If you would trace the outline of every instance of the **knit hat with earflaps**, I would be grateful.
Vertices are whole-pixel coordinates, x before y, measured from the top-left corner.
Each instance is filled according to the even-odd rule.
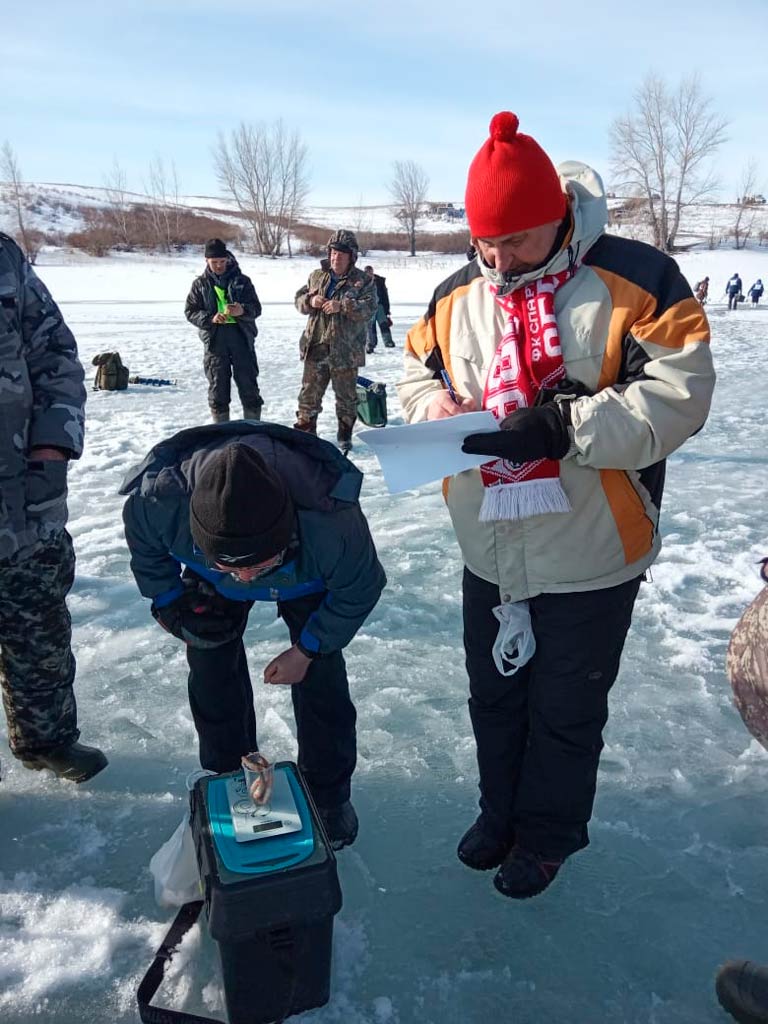
[[[206,462],[193,489],[190,502],[190,527],[194,541],[209,560],[216,561],[222,556],[233,558],[253,556],[251,565],[266,561],[287,548],[292,538],[295,518],[294,506],[287,488],[280,476],[267,466],[261,455],[248,445],[233,442],[212,455]]]
[[[471,236],[475,238],[492,238],[523,231],[562,219],[566,211],[566,198],[557,171],[548,156],[533,138],[518,132],[518,117],[512,112],[499,112],[493,118],[489,127],[490,136],[477,153],[469,169],[465,198],[465,205]]]

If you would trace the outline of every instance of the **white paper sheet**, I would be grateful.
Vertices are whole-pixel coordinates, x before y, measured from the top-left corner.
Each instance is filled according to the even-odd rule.
[[[498,425],[492,413],[488,411],[468,413],[415,424],[360,431],[355,437],[366,442],[374,451],[380,464],[389,492],[395,494],[492,461],[493,457],[486,455],[470,455],[461,451],[461,445],[465,437],[472,433],[495,431]]]

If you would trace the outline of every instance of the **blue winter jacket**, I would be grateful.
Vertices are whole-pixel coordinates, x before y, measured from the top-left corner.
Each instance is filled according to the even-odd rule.
[[[299,641],[309,651],[324,654],[346,647],[377,602],[386,580],[358,500],[363,474],[331,444],[313,436],[275,424],[244,421],[193,428],[181,432],[154,447],[141,465],[128,472],[119,493],[129,495],[123,510],[126,537],[131,553],[131,567],[141,593],[161,608],[182,594],[181,572],[185,566],[212,583],[218,592],[231,600],[288,601],[317,592],[326,596],[305,626]],[[212,453],[232,443],[251,445],[285,481],[296,508],[296,530],[291,559],[273,572],[248,584],[209,566],[193,540],[189,524],[189,501],[195,481]]]

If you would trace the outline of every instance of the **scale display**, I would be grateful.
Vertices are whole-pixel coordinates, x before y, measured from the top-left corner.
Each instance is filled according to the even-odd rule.
[[[234,839],[240,843],[291,833],[301,830],[301,819],[293,796],[288,778],[284,771],[277,770],[274,774],[273,787],[268,809],[258,807],[251,803],[247,790],[245,779],[242,773],[226,780],[226,793],[234,831]]]

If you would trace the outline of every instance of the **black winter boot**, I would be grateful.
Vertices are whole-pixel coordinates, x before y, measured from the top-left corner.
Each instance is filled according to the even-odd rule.
[[[243,419],[248,420],[261,421],[261,406],[253,408],[243,407]]]
[[[339,806],[330,808],[318,808],[318,812],[323,824],[332,848],[336,851],[355,842],[358,832],[359,824],[357,816],[353,806],[349,800]]]
[[[483,831],[479,818],[463,836],[458,845],[457,852],[458,859],[470,869],[484,871],[500,866],[509,851],[511,843],[502,841],[488,835]]]
[[[225,422],[229,422],[230,418],[229,409],[225,409],[227,410],[219,411],[211,410],[212,422],[217,423]]]
[[[108,765],[107,757],[97,748],[84,745],[77,742],[60,746],[49,751],[26,755],[21,759],[24,767],[34,770],[49,770],[54,772],[59,778],[77,783],[81,783],[92,778]]]
[[[344,421],[338,420],[337,442],[342,454],[347,455],[352,449],[352,432],[353,424],[349,424]]]
[[[745,960],[727,961],[719,970],[716,979],[716,993],[721,1006],[734,1018],[742,1024],[765,1024],[768,1020],[768,967],[757,963]]]
[[[541,856],[519,846],[515,845],[504,860],[493,880],[495,888],[505,896],[517,899],[525,899],[543,892],[552,882],[563,863],[562,859],[545,859]]]

